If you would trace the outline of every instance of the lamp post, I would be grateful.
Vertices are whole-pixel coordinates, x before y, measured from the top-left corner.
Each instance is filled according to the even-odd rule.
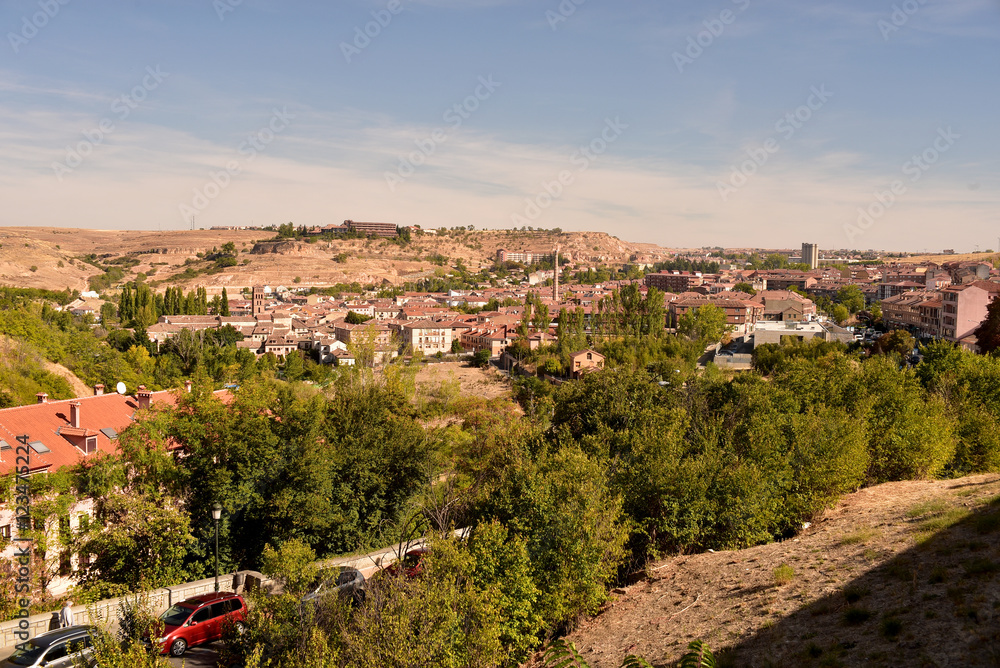
[[[214,588],[215,592],[219,592],[219,578],[218,557],[219,551],[218,547],[219,529],[219,522],[221,518],[222,508],[219,503],[215,503],[212,508],[211,514],[215,524],[215,579]]]

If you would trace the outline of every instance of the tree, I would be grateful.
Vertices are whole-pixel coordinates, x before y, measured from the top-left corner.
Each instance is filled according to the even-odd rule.
[[[851,314],[857,313],[863,309],[865,305],[865,300],[864,295],[857,285],[847,285],[838,290],[836,301],[840,304],[846,307]]]
[[[845,323],[850,317],[850,313],[847,307],[841,304],[836,304],[833,308],[830,314],[833,319],[838,323]]]
[[[732,289],[736,292],[742,292],[748,294],[752,296],[756,294],[756,290],[752,286],[751,284],[745,282],[741,282],[734,285]]]
[[[730,331],[731,327],[727,325],[726,314],[724,310],[712,304],[706,304],[694,309],[688,309],[679,319],[677,329],[679,333],[693,339],[705,342],[713,342],[720,341],[726,332]]]
[[[77,539],[76,550],[81,553],[93,555],[94,559],[80,571],[79,579],[82,587],[101,597],[105,597],[158,588],[184,581],[186,574],[183,564],[188,545],[192,540],[188,515],[179,508],[176,502],[135,495],[113,494],[99,500],[95,523],[91,522],[89,530]]]
[[[913,336],[904,330],[894,330],[883,335],[876,340],[873,347],[875,353],[888,354],[895,353],[905,357],[909,356],[916,346],[916,341]]]
[[[994,297],[990,304],[988,305],[986,318],[973,333],[977,340],[977,345],[981,353],[986,354],[990,354],[1000,348],[1000,297]]]
[[[350,310],[345,318],[345,323],[354,325],[361,324],[366,322],[372,318],[372,316],[368,316],[358,312]]]

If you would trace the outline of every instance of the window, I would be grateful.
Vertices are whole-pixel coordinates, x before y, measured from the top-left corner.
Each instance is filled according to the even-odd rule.
[[[227,614],[232,610],[231,601],[227,601],[215,602],[211,607],[210,617],[213,618],[221,617]]]
[[[211,618],[211,606],[205,606],[197,611],[191,618],[191,623],[193,624],[203,622]]]
[[[0,526],[0,539],[7,540],[11,540],[11,525],[6,525]]]
[[[46,664],[59,659],[67,657],[67,645],[64,643],[51,647],[45,656],[45,662]]]

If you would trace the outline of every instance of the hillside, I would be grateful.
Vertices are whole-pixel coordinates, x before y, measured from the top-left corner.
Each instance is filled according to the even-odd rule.
[[[627,652],[644,656],[656,666],[673,666],[691,640],[701,638],[722,655],[721,666],[998,666],[1000,660],[1000,476],[992,474],[954,480],[887,483],[849,495],[792,540],[743,550],[680,556],[650,566],[647,578],[617,593],[599,616],[583,623],[570,637],[593,668],[617,668]]]
[[[428,276],[443,269],[437,262],[446,257],[453,264],[458,258],[472,271],[491,265],[498,249],[546,251],[560,245],[565,255],[580,263],[627,263],[634,255],[653,260],[665,257],[667,250],[656,245],[622,241],[605,233],[589,232],[554,233],[546,232],[462,231],[439,236],[428,234],[414,236],[412,243],[401,245],[381,239],[348,239],[316,242],[286,241],[275,244],[258,243],[274,238],[275,233],[261,230],[117,231],[58,228],[0,227],[0,284],[53,289],[86,289],[88,278],[101,272],[79,259],[94,253],[104,264],[120,260],[128,278],[141,272],[165,285],[205,286],[214,294],[224,286],[241,287],[256,284],[298,284],[302,286],[357,282],[364,284],[399,284]],[[240,265],[211,274],[203,273],[212,264],[197,257],[232,241],[238,250]]]

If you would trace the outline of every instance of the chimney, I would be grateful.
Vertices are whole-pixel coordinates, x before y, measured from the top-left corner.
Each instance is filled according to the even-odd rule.
[[[192,381],[190,380],[185,380],[184,384],[185,390],[189,394],[192,390]]]
[[[152,392],[148,391],[144,385],[140,385],[136,393],[137,403],[139,409],[148,409],[151,404]]]
[[[70,422],[72,427],[79,429],[81,426],[81,404],[78,400],[70,404]]]
[[[99,396],[103,395],[105,386],[102,384],[97,384],[93,386],[94,396]]]
[[[40,392],[36,394],[36,403],[41,404],[45,404],[48,400],[48,394],[44,392]]]

